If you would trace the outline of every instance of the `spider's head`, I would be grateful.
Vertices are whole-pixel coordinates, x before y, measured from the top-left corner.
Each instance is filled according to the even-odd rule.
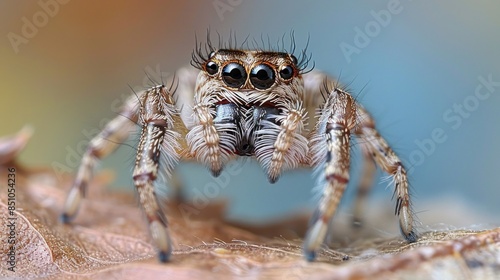
[[[205,61],[199,64],[200,72],[197,82],[196,91],[201,100],[208,98],[215,98],[218,104],[226,102],[238,104],[247,107],[254,105],[261,105],[266,102],[276,103],[288,100],[296,100],[301,97],[303,90],[303,83],[300,66],[295,55],[283,52],[252,51],[246,50],[221,49],[210,53]]]
[[[281,167],[272,167],[271,160],[275,144],[290,150],[286,155],[274,160],[274,162],[281,160],[287,164],[294,165],[290,162],[300,162],[305,156],[307,149],[303,141],[282,140],[277,144],[277,135],[282,135],[281,131],[290,130],[287,135],[293,139],[305,139],[301,134],[306,118],[303,106],[305,92],[302,72],[305,60],[296,58],[292,53],[254,50],[223,49],[213,50],[206,56],[194,55],[192,64],[200,70],[196,81],[193,112],[196,125],[192,128],[187,137],[187,141],[191,148],[191,153],[208,165],[214,175],[220,174],[222,167],[233,155],[248,156],[255,156],[268,171],[269,181],[274,182],[278,179]]]
[[[291,82],[291,80],[299,76],[299,70],[297,66],[297,59],[292,55],[286,53],[254,51],[228,50],[222,49],[211,53],[208,60],[203,66],[203,72],[207,75],[218,80],[222,81],[225,87],[233,89],[252,89],[265,91],[270,90],[280,84],[286,84]]]

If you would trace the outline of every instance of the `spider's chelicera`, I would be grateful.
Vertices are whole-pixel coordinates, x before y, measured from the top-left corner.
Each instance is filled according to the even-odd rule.
[[[73,186],[68,195],[62,217],[63,221],[69,222],[76,214],[96,161],[106,156],[128,137],[130,127],[137,123],[142,129],[138,147],[133,179],[139,194],[139,201],[147,217],[150,231],[162,262],[167,260],[172,250],[166,219],[158,204],[153,185],[161,171],[170,179],[178,162],[182,160],[196,160],[206,165],[214,176],[218,176],[227,162],[238,156],[252,156],[259,162],[272,183],[276,182],[284,170],[307,166],[317,168],[322,196],[311,219],[310,226],[304,240],[304,252],[306,259],[312,261],[325,239],[329,225],[349,180],[351,134],[362,139],[359,143],[365,156],[364,177],[372,175],[375,163],[392,177],[395,187],[396,209],[402,234],[409,242],[416,241],[408,187],[407,174],[400,160],[377,131],[373,119],[361,105],[345,90],[339,87],[335,81],[319,71],[304,71],[309,57],[297,59],[292,53],[224,48],[216,49],[210,46],[210,52],[205,55],[195,52],[192,63],[196,68],[180,69],[177,91],[164,85],[156,86],[130,97],[122,109],[120,116],[109,122],[102,132],[91,141],[84,155]],[[369,180],[362,180],[354,215],[358,220],[361,205],[370,186]],[[315,116],[314,123],[309,124],[307,116]]]

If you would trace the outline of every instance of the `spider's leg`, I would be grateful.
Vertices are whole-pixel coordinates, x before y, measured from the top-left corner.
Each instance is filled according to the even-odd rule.
[[[165,86],[158,86],[146,92],[141,100],[141,108],[139,116],[139,123],[142,128],[140,140],[138,147],[135,168],[133,172],[133,179],[139,195],[139,202],[146,215],[151,235],[159,254],[160,261],[166,262],[171,254],[172,246],[167,227],[167,220],[160,208],[154,186],[154,184],[160,172],[165,172],[167,179],[170,179],[173,169],[177,165],[183,146],[180,142],[182,134],[175,131],[182,130],[184,127],[174,103],[172,95]]]
[[[97,162],[111,153],[129,136],[130,132],[136,124],[137,120],[138,102],[139,96],[132,95],[125,103],[118,116],[107,123],[103,130],[91,140],[85,152],[82,157],[81,163],[77,172],[76,178],[69,192],[61,215],[61,219],[64,223],[68,223],[73,219],[77,212],[81,203],[82,198],[84,197],[87,186],[92,177],[92,173]]]
[[[358,187],[357,193],[355,199],[353,213],[352,226],[358,227],[362,225],[362,218],[363,208],[366,203],[367,198],[370,190],[373,184],[374,175],[376,170],[375,164],[370,155],[364,152],[363,158],[364,163],[361,177],[361,181]]]
[[[311,261],[315,259],[316,253],[324,241],[327,233],[330,222],[336,210],[349,180],[350,152],[350,137],[351,131],[354,127],[356,118],[356,107],[354,99],[347,93],[335,87],[326,98],[326,101],[319,113],[319,119],[315,130],[310,142],[310,150],[312,154],[312,162],[313,166],[317,166],[319,173],[319,186],[322,190],[322,196],[318,205],[310,221],[309,228],[304,241],[304,253],[307,260]]]
[[[375,122],[365,109],[358,105],[358,125],[355,132],[362,139],[360,142],[364,150],[368,152],[379,166],[392,177],[395,187],[395,194],[397,197],[395,212],[399,217],[399,221],[401,232],[405,239],[410,242],[416,242],[417,235],[414,229],[414,215],[411,209],[409,190],[408,185],[407,172],[400,160],[381,135],[377,131],[375,127]]]

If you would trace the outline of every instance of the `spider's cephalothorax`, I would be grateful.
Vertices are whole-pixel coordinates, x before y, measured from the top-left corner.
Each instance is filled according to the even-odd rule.
[[[194,115],[195,125],[187,135],[188,145],[196,159],[207,164],[214,175],[220,174],[224,164],[234,155],[255,155],[266,171],[271,182],[275,182],[283,168],[292,168],[298,165],[307,163],[307,138],[302,135],[305,120],[304,97],[304,84],[296,58],[292,55],[284,53],[254,51],[226,50],[211,52],[208,59],[203,65],[197,79],[194,100]]]
[[[194,159],[207,165],[214,176],[218,176],[227,162],[238,156],[254,156],[264,169],[270,182],[275,182],[284,170],[302,166],[317,167],[322,196],[311,220],[310,226],[304,241],[304,255],[309,260],[313,260],[325,239],[329,225],[349,180],[350,152],[351,135],[361,138],[359,142],[365,156],[364,177],[372,176],[375,162],[392,177],[397,198],[396,209],[402,234],[409,242],[416,241],[408,188],[407,173],[400,160],[376,130],[374,121],[364,108],[356,102],[352,96],[329,77],[318,71],[304,72],[304,58],[298,60],[292,53],[224,48],[211,50],[206,56],[193,56],[193,65],[198,69],[181,69],[178,74],[179,80],[175,99],[173,90],[163,85],[153,87],[129,98],[118,117],[109,122],[102,132],[91,141],[84,156],[75,181],[64,206],[63,221],[69,222],[76,214],[96,161],[112,152],[129,134],[129,129],[136,123],[142,128],[133,177],[139,196],[140,203],[147,217],[150,231],[162,261],[166,261],[172,249],[166,218],[160,209],[153,186],[159,174],[165,175],[166,180],[171,180],[178,161]],[[357,222],[370,184],[368,180],[362,180],[356,203],[354,217]],[[315,116],[315,124],[309,125],[306,116]]]

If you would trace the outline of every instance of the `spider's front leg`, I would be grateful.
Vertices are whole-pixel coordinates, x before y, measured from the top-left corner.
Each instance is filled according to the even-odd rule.
[[[153,183],[162,171],[169,179],[175,165],[178,161],[185,144],[180,136],[186,135],[186,129],[175,106],[171,91],[163,85],[161,85],[132,96],[127,101],[118,116],[108,123],[101,133],[92,139],[84,155],[75,180],[66,200],[61,218],[67,224],[75,216],[80,205],[86,188],[91,178],[95,163],[115,150],[129,135],[131,129],[137,123],[141,128],[141,134],[140,141],[138,146],[133,179],[139,195],[139,201],[147,217],[151,235],[158,251],[160,260],[164,262],[168,260],[172,247],[167,227],[167,221],[159,206],[154,189]]]
[[[159,260],[166,263],[171,253],[172,247],[167,226],[167,220],[160,208],[154,188],[154,183],[157,178],[159,172],[166,172],[167,178],[171,177],[172,172],[180,157],[180,152],[184,146],[180,143],[181,134],[175,131],[180,131],[185,135],[185,128],[178,111],[175,106],[172,95],[166,87],[162,85],[145,92],[141,99],[141,107],[139,115],[139,123],[142,128],[133,175],[133,179],[139,195],[139,200],[147,218],[150,232],[159,254]]]
[[[408,242],[416,242],[417,236],[413,228],[413,215],[411,211],[407,176],[406,171],[400,160],[376,130],[374,122],[370,115],[346,92],[334,87],[320,111],[318,122],[310,141],[311,165],[320,168],[320,182],[323,192],[320,202],[311,219],[310,225],[304,243],[304,251],[306,258],[310,261],[314,260],[317,251],[325,239],[330,222],[336,210],[349,179],[350,149],[350,138],[351,132],[363,139],[360,142],[364,150],[365,158],[372,157],[381,168],[392,176],[395,184],[395,192],[397,196],[396,213],[399,217],[400,228],[403,235]],[[359,217],[360,207],[369,188],[369,181],[373,173],[373,163],[366,161],[367,165],[363,173],[368,177],[363,178],[358,195],[355,217]]]
[[[349,180],[350,152],[350,134],[356,123],[356,105],[354,99],[347,93],[339,89],[335,88],[329,95],[321,110],[317,124],[314,133],[311,137],[310,146],[310,150],[312,154],[312,165],[320,168],[320,176],[319,180],[322,188],[322,196],[318,205],[311,219],[308,231],[304,241],[304,253],[307,260],[312,261],[315,259],[316,253],[325,239],[330,222],[337,208]]]

